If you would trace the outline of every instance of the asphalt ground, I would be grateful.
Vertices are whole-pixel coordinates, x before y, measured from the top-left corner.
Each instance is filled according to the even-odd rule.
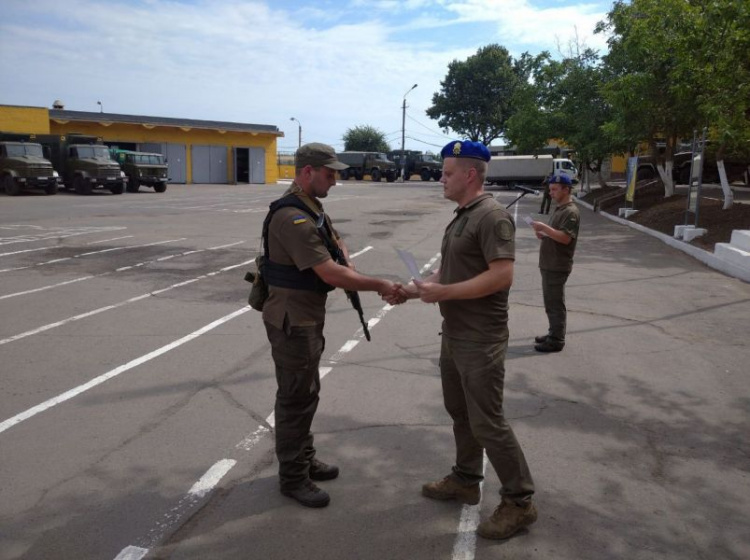
[[[537,484],[538,523],[505,542],[474,538],[477,517],[490,515],[498,502],[499,480],[489,468],[480,505],[465,507],[421,498],[420,485],[448,474],[454,455],[450,420],[443,409],[438,366],[440,320],[437,306],[412,302],[392,309],[371,293],[361,295],[366,316],[371,319],[372,342],[365,342],[356,315],[339,289],[329,297],[321,402],[313,427],[320,459],[340,465],[340,479],[322,483],[333,499],[324,510],[306,510],[278,493],[272,431],[275,384],[272,362],[260,315],[245,306],[248,288],[242,277],[257,253],[264,210],[288,186],[173,185],[164,193],[0,197],[0,559],[371,559],[742,559],[750,557],[749,347],[750,285],[712,270],[655,239],[582,209],[582,228],[574,269],[568,284],[569,334],[563,353],[544,355],[533,351],[533,336],[546,330],[537,260],[539,244],[521,218],[538,210],[540,197],[524,197],[512,209],[518,225],[516,271],[512,292],[505,397],[506,412],[523,447]],[[408,275],[394,248],[411,250],[420,266],[436,266],[442,231],[454,210],[437,183],[379,184],[351,182],[334,187],[325,203],[362,272],[406,280]],[[517,195],[498,190],[496,197],[507,205]]]

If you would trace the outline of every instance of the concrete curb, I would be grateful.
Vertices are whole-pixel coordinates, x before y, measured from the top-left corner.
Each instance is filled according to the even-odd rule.
[[[596,213],[610,220],[649,235],[658,239],[670,246],[681,251],[702,262],[711,268],[738,279],[750,283],[750,271],[743,269],[723,260],[719,258],[713,253],[706,251],[662,233],[652,230],[641,225],[618,217],[605,212],[598,211]],[[579,199],[574,197],[574,200],[577,204],[594,212],[593,206]]]

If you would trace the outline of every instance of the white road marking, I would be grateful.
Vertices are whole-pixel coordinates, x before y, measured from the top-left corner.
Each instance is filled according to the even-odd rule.
[[[0,345],[2,345],[64,325],[107,311],[157,295],[198,281],[254,262],[254,258],[247,261],[211,272],[201,276],[169,286],[165,288],[144,294],[110,305],[106,306],[87,312],[53,323],[0,340]]]
[[[114,560],[140,560],[148,554],[149,550],[138,547],[128,546],[120,552]]]
[[[220,249],[237,245],[244,243],[244,241],[240,241],[224,245],[202,249],[192,250],[180,253],[169,255],[152,260],[143,262],[128,266],[118,268],[113,271],[92,275],[47,286],[21,292],[18,292],[0,296],[0,300],[18,296],[25,295],[59,287],[76,282],[84,280],[88,280],[94,278],[100,278],[111,274],[144,266],[151,263],[160,262],[178,257],[185,256],[202,252],[207,251]]]
[[[473,560],[475,556],[476,546],[476,529],[479,523],[481,503],[481,496],[480,503],[472,506],[468,505],[464,505],[462,509],[456,537],[454,544],[452,556],[452,560]],[[485,452],[483,462],[483,475],[486,471],[487,457]],[[484,480],[480,484],[480,496],[483,488]]]
[[[172,243],[185,240],[187,238],[180,238],[178,239],[169,240],[139,245],[117,247],[77,254],[70,257],[59,258],[27,266],[4,269],[0,269],[0,273],[23,270],[38,266],[42,266],[88,256],[100,254],[114,251],[148,247]]]
[[[108,239],[87,243],[86,245],[94,245],[103,243],[108,242],[135,237],[132,235],[127,235],[129,236],[125,236]]]
[[[10,244],[40,241],[50,239],[62,239],[75,236],[84,235],[88,235],[105,232],[109,232],[127,229],[123,226],[90,227],[84,226],[85,227],[65,228],[47,230],[43,233],[37,235],[17,236],[10,238],[0,238],[0,246]],[[16,225],[14,226],[4,226],[4,229],[15,228],[28,228],[40,231],[45,229],[39,226],[25,225]]]
[[[90,279],[96,276],[86,276],[48,286],[38,288],[21,292],[18,292],[0,296],[0,300],[2,300],[13,297],[35,293],[58,287]]]
[[[201,498],[210,492],[229,470],[234,467],[237,461],[229,459],[222,459],[213,465],[191,488],[188,492],[188,495],[198,498]]]
[[[245,306],[171,343],[120,366],[68,391],[41,403],[0,423],[0,433],[55,406],[71,399],[129,370],[139,366],[180,346],[247,312],[252,308]]]
[[[350,258],[354,258],[374,248],[371,246],[367,246],[360,251],[351,255],[350,254]]]

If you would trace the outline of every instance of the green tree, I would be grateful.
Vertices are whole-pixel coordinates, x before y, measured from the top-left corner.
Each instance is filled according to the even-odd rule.
[[[604,128],[612,145],[627,151],[634,151],[641,142],[647,141],[649,153],[660,163],[657,167],[665,187],[665,196],[673,195],[672,159],[678,139],[690,137],[701,121],[692,70],[686,73],[681,61],[689,59],[690,41],[685,40],[692,26],[692,7],[684,0],[634,0],[628,3],[618,0],[608,14],[607,21],[599,24],[596,31],[610,31],[609,53],[604,56],[606,78],[603,95],[612,108],[609,119]],[[662,153],[658,148],[659,141],[666,145]]]
[[[386,140],[385,134],[376,128],[369,125],[359,125],[347,130],[343,137],[345,151],[363,151],[386,152],[390,151],[390,147]]]
[[[494,44],[481,48],[465,61],[454,60],[449,64],[446,78],[441,81],[441,91],[433,95],[432,105],[426,112],[429,117],[436,120],[442,128],[449,128],[457,133],[473,140],[489,144],[495,139],[504,135],[507,121],[513,112],[513,99],[519,85],[527,79],[527,55],[519,61],[514,61],[504,47]]]

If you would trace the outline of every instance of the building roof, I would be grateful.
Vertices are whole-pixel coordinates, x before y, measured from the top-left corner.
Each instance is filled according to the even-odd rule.
[[[174,118],[92,112],[50,109],[49,114],[50,118],[56,121],[66,121],[114,123],[124,123],[129,124],[217,130],[271,134],[277,136],[284,136],[277,126],[271,125],[254,124]]]

